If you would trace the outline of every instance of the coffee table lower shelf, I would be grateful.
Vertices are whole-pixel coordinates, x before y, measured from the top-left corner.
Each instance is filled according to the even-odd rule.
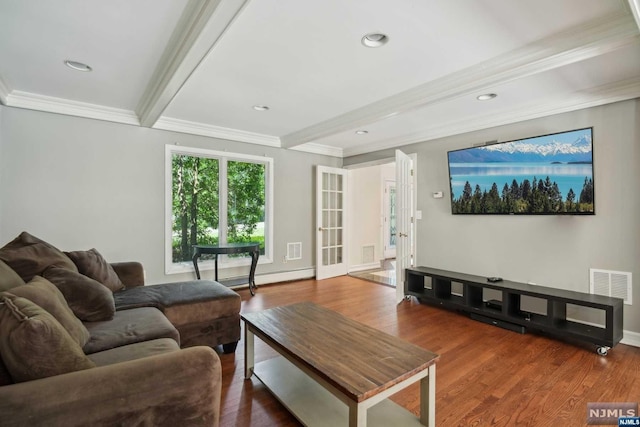
[[[253,373],[286,408],[304,425],[309,427],[342,426],[349,426],[349,411],[348,406],[282,356],[256,363]],[[411,427],[423,426],[417,416],[389,399],[386,399],[368,409],[367,414],[368,426],[373,427],[404,426]]]

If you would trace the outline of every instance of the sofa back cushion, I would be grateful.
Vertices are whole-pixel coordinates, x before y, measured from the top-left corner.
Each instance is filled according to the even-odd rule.
[[[0,296],[0,354],[4,363],[14,382],[23,382],[95,367],[94,363],[85,355],[79,345],[71,337],[62,325],[50,314],[40,307],[25,298],[18,297],[7,292],[2,292]]]
[[[23,231],[20,235],[0,249],[0,260],[4,261],[11,268],[26,282],[30,281],[35,275],[39,275],[47,268],[51,266],[56,266],[74,271],[77,271],[75,264],[62,252],[48,243]]]
[[[80,273],[93,279],[107,287],[114,293],[125,288],[118,275],[112,267],[95,248],[85,251],[64,252],[74,263]]]
[[[4,262],[0,259],[0,292],[8,290],[13,288],[25,284],[24,280],[9,266]]]
[[[60,290],[50,282],[44,278],[36,275],[29,283],[12,289],[11,293],[16,296],[25,298],[47,311],[50,314],[63,326],[81,348],[86,344],[90,337],[89,332],[79,319],[73,313]]]
[[[105,321],[113,318],[115,311],[115,306],[113,294],[109,289],[96,281],[80,273],[57,267],[51,267],[44,272],[43,276],[52,283],[60,290],[72,311],[81,320],[87,322]]]

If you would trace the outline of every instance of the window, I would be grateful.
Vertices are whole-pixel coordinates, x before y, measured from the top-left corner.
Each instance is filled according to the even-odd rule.
[[[192,246],[196,244],[219,244],[243,242],[260,242],[260,262],[270,262],[272,250],[272,179],[273,159],[263,157],[176,146],[166,146],[166,192],[166,274],[190,271],[194,268],[191,260],[193,253]],[[231,257],[219,257],[220,266],[237,266],[250,263],[247,253]],[[211,263],[206,263],[207,257],[203,255],[200,269],[212,268]]]

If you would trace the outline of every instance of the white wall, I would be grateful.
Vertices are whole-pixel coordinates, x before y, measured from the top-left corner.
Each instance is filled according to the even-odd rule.
[[[25,230],[53,244],[62,250],[81,250],[95,247],[110,261],[138,260],[145,266],[148,284],[193,279],[195,274],[164,275],[165,206],[165,145],[177,143],[186,146],[274,157],[274,260],[272,264],[258,266],[257,275],[311,268],[315,265],[314,165],[341,166],[341,159],[293,151],[67,116],[3,107],[0,132],[2,153],[0,160],[0,247]],[[283,264],[287,242],[302,242],[302,259]],[[221,270],[220,278],[244,274],[249,268]],[[210,279],[214,275],[209,270],[202,276]]]
[[[349,238],[349,270],[354,271],[360,269],[374,268],[380,265],[378,261],[382,258],[381,235],[381,208],[382,204],[381,185],[381,170],[379,166],[348,170],[348,196],[349,222],[347,231]],[[374,257],[372,261],[363,259],[363,248],[367,246],[374,246]]]
[[[349,238],[349,271],[375,268],[380,266],[380,261],[384,259],[384,228],[383,224],[384,206],[384,181],[395,181],[395,163],[384,164],[353,169],[349,170],[348,188],[349,198],[348,202],[349,214],[348,234]],[[363,258],[363,250],[364,246],[374,246],[374,262],[369,262]]]
[[[632,272],[634,277],[634,306],[624,306],[624,330],[640,333],[640,243],[640,220],[640,192],[635,189],[640,179],[640,100],[632,100],[470,133],[402,147],[403,152],[418,154],[418,184],[417,209],[423,210],[423,219],[417,222],[417,264],[484,276],[499,276],[521,282],[531,281],[540,285],[589,292],[589,267]],[[527,216],[451,215],[446,152],[490,140],[505,141],[590,126],[594,127],[594,151],[596,216]],[[389,157],[393,150],[387,150],[345,159],[345,166]],[[444,191],[445,198],[435,199],[430,196],[435,191]]]

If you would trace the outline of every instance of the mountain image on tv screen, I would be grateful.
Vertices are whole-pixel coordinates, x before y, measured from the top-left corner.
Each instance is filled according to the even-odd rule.
[[[570,131],[448,152],[451,192],[452,214],[595,214],[594,197],[592,127]]]

